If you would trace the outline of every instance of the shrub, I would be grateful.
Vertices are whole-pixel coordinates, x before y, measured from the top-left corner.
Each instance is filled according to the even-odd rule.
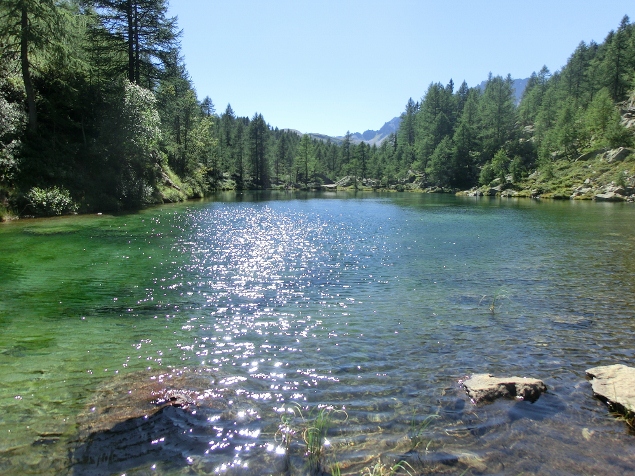
[[[35,215],[44,216],[51,216],[77,212],[78,206],[72,199],[68,190],[62,188],[54,187],[45,189],[37,187],[34,187],[27,193],[26,198]]]
[[[479,178],[479,183],[482,185],[489,185],[496,177],[496,173],[495,168],[489,162],[483,166],[480,173]]]
[[[515,183],[519,182],[522,179],[524,171],[522,160],[520,157],[516,156],[511,162],[509,168],[512,175],[512,181]]]

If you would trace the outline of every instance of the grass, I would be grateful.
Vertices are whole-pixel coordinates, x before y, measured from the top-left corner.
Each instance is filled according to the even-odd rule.
[[[635,175],[635,157],[631,156],[620,162],[614,163],[608,163],[596,156],[587,160],[573,161],[561,159],[552,163],[549,174],[539,172],[535,175],[520,181],[517,185],[523,190],[539,190],[541,198],[570,198],[575,188],[583,186],[586,179],[590,179],[596,187],[604,186],[613,182],[619,185],[629,185]],[[579,196],[578,199],[591,199],[593,194]]]

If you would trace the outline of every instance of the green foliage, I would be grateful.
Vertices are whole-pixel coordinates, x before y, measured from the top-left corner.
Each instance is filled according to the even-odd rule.
[[[616,101],[623,101],[635,86],[635,28],[626,16],[601,44],[581,42],[562,69],[552,74],[546,67],[533,74],[518,108],[514,103],[511,77],[490,75],[484,88],[470,88],[464,81],[456,92],[454,81],[431,83],[419,101],[407,100],[399,130],[378,146],[355,143],[349,131],[341,141],[324,141],[269,127],[261,114],[238,118],[230,105],[218,116],[211,98],[199,100],[179,51],[177,19],[168,17],[168,0],[6,0],[0,4],[0,196],[3,206],[36,186],[68,190],[86,210],[137,207],[147,203],[203,195],[217,188],[289,187],[302,182],[306,187],[352,175],[356,187],[362,184],[404,190],[403,181],[414,172],[432,185],[467,188],[479,183],[489,185],[495,178],[521,180],[539,164],[543,177],[553,176],[552,162],[562,157],[572,161],[592,148],[630,146],[634,144],[633,134],[622,125]]]
[[[480,131],[480,138],[482,142],[482,150],[485,158],[493,157],[496,151],[502,148],[506,142],[514,138],[517,133],[516,111],[513,98],[512,79],[509,75],[504,79],[499,76],[494,77],[490,74],[483,95],[479,103]]]
[[[297,150],[297,155],[295,161],[295,170],[296,182],[303,181],[306,187],[310,179],[310,174],[309,170],[314,168],[315,159],[313,153],[313,146],[309,135],[306,134],[301,137]]]
[[[499,149],[494,156],[491,162],[491,164],[495,178],[500,179],[501,183],[505,183],[509,165],[511,160],[503,149]]]
[[[455,166],[454,162],[455,154],[455,150],[453,146],[451,138],[449,136],[445,136],[435,149],[429,161],[428,170],[431,182],[441,185],[450,185],[454,183]]]
[[[554,165],[552,161],[547,159],[541,161],[539,169],[540,169],[543,180],[550,180],[555,177],[554,176]]]
[[[496,178],[496,170],[492,163],[488,161],[481,169],[479,177],[479,183],[482,185],[490,185],[492,181]]]
[[[52,216],[73,213],[77,211],[78,207],[71,198],[69,191],[63,188],[54,187],[43,189],[38,187],[34,187],[27,193],[26,198],[33,213],[38,216]]]
[[[512,182],[518,183],[522,179],[525,172],[522,159],[516,155],[509,165],[509,170],[512,176]]]
[[[18,104],[9,102],[2,96],[0,96],[0,185],[10,183],[13,179],[18,169],[19,153],[22,143],[20,137],[24,131],[25,123],[25,116]],[[0,89],[5,81],[0,78]]]
[[[160,131],[160,121],[156,106],[156,100],[152,92],[123,79],[118,91],[118,95],[111,105],[110,114],[104,118],[103,133],[100,143],[101,147],[100,153],[110,165],[110,184],[114,189],[116,198],[124,208],[135,207],[152,201],[152,196],[161,164],[159,151]]]
[[[123,44],[119,47],[128,54],[119,56],[120,63],[118,69],[126,72],[128,81],[139,85],[143,85],[150,89],[154,88],[159,77],[165,72],[166,60],[174,52],[179,34],[176,28],[176,18],[167,18],[168,0],[93,0],[92,2],[99,10],[99,17],[102,27],[113,36],[121,38]]]

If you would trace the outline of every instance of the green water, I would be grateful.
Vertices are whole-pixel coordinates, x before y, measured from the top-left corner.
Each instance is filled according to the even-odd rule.
[[[120,216],[82,216],[13,222],[0,227],[0,474],[272,474],[284,459],[277,435],[281,413],[296,404],[309,410],[324,404],[343,411],[331,428],[326,456],[352,474],[380,460],[388,464],[404,458],[420,473],[475,474],[635,474],[634,437],[593,396],[583,371],[594,366],[615,363],[634,364],[635,206],[626,204],[499,200],[413,194],[260,194],[222,194],[211,200],[164,206]],[[150,376],[183,369],[212,373],[208,391],[230,389],[237,396],[226,404],[236,410],[231,418],[200,410],[208,419],[178,421],[185,434],[174,443],[169,432],[164,435],[169,461],[158,452],[142,461],[94,464],[77,457],[79,416],[106,395],[125,400],[126,388]],[[545,381],[550,391],[535,403],[504,401],[475,407],[468,401],[457,381],[475,372],[536,377]],[[426,442],[413,450],[412,429],[432,414],[439,415],[421,435]],[[302,467],[303,451],[299,435],[290,450],[292,473]],[[217,436],[210,434],[205,421],[215,421]]]

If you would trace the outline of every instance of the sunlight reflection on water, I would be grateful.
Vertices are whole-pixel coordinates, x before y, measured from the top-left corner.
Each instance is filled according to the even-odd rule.
[[[634,242],[621,239],[634,231],[633,210],[593,208],[573,211],[560,204],[537,206],[532,202],[471,202],[450,198],[398,195],[360,200],[299,200],[216,202],[148,210],[138,216],[104,217],[91,226],[65,228],[65,235],[37,235],[37,223],[27,233],[8,235],[17,244],[6,244],[12,258],[6,268],[15,280],[3,288],[0,318],[7,324],[0,340],[0,394],[10,417],[0,424],[0,432],[37,423],[38,428],[1,440],[7,472],[38,471],[53,454],[64,462],[68,437],[40,437],[63,432],[84,406],[100,406],[128,387],[142,389],[150,376],[183,369],[180,381],[199,403],[195,413],[169,408],[138,424],[147,432],[149,443],[169,456],[149,452],[156,461],[127,459],[105,470],[142,472],[153,465],[165,474],[195,473],[266,474],[286,463],[299,472],[305,461],[301,428],[320,405],[347,412],[336,417],[328,434],[330,457],[356,473],[380,455],[385,463],[404,458],[420,472],[506,472],[624,474],[632,472],[632,439],[591,394],[583,375],[586,368],[615,361],[627,363],[633,358],[633,260]],[[465,375],[477,372],[526,375],[544,379],[551,391],[533,404],[506,401],[474,408],[456,383]],[[432,414],[439,416],[423,434],[428,451],[413,448],[412,429]],[[279,429],[285,413],[295,427],[288,463]],[[75,474],[90,474],[94,467],[77,463]],[[118,447],[102,433],[101,449]],[[94,455],[96,442],[76,454]],[[47,249],[54,246],[63,258],[49,257]],[[32,250],[30,259],[19,254],[19,247]],[[61,278],[75,284],[57,287]],[[32,442],[52,440],[51,446]]]

